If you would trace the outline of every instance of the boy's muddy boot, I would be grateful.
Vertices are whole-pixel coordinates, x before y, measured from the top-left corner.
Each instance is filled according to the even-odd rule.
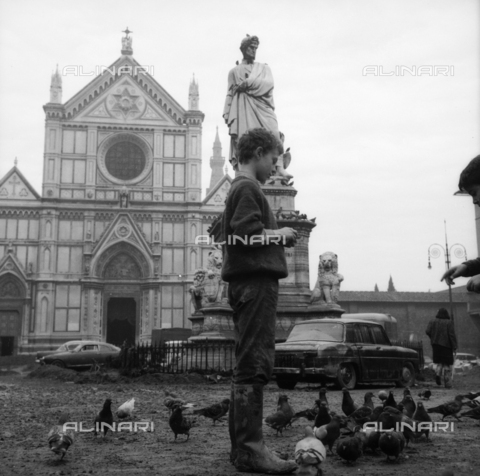
[[[445,388],[449,389],[452,388],[452,371],[450,366],[449,368],[445,368],[444,372],[444,376]]]
[[[235,462],[235,466],[238,471],[243,472],[274,474],[289,474],[297,469],[297,464],[293,461],[286,461],[280,458],[274,453],[268,449],[263,440],[262,423],[263,425],[263,385],[234,385],[234,398],[233,402],[234,410],[235,432],[235,437],[237,448],[237,456]]]
[[[235,430],[234,409],[235,405],[234,404],[234,385],[232,380],[231,387],[231,391],[229,411],[228,417],[229,433],[231,443],[230,460],[231,463],[234,464],[237,456],[237,452],[235,436]]]

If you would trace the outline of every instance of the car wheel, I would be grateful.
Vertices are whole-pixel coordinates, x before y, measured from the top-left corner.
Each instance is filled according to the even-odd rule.
[[[352,390],[356,387],[357,379],[356,370],[352,364],[342,364],[339,369],[337,375],[337,381],[338,385],[342,388],[347,388],[348,390]]]
[[[64,362],[60,360],[55,360],[50,364],[61,368],[66,368],[66,366]]]
[[[294,380],[278,379],[277,377],[277,384],[280,389],[284,389],[293,390],[296,385],[297,382]]]
[[[401,387],[410,387],[414,385],[415,381],[415,372],[413,367],[412,364],[407,362],[403,366],[401,372],[401,376],[400,380],[397,381],[398,386]]]

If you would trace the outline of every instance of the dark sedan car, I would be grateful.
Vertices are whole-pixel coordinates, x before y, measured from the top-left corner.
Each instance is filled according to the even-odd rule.
[[[392,345],[382,325],[372,322],[346,318],[344,319],[322,319],[305,321],[295,325],[286,342],[276,345],[275,356],[274,374],[280,388],[293,389],[298,381],[315,382],[335,381],[339,386],[353,389],[358,382],[392,381],[404,386],[411,386],[419,369],[419,354],[411,349]]]
[[[94,341],[83,341],[72,350],[59,353],[50,354],[40,359],[40,363],[44,365],[49,364],[65,368],[83,368],[90,367],[93,365],[102,365],[118,356],[121,349],[113,345]]]

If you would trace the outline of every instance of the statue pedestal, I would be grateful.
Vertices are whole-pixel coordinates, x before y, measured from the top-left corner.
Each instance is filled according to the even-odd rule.
[[[210,339],[213,335],[222,336],[224,340],[233,340],[234,338],[233,311],[227,303],[212,303],[212,304],[204,306],[191,317],[189,318],[192,322],[193,337],[191,339],[195,339],[198,337]]]
[[[234,340],[233,321],[232,316],[233,312],[231,308],[228,304],[220,303],[215,303],[202,308],[198,311],[190,319],[194,325],[195,330],[201,331],[187,340],[194,344],[196,344],[192,361],[199,362],[204,366],[206,362],[207,369],[214,371],[221,371],[235,367],[235,361],[234,348],[231,344]]]

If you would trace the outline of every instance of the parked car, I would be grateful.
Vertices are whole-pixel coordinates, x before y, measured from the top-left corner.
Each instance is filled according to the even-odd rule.
[[[377,323],[342,317],[341,319],[322,319],[305,321],[295,325],[285,343],[276,344],[274,372],[279,388],[293,389],[298,381],[303,381],[315,383],[333,381],[342,387],[353,389],[360,382],[392,381],[402,386],[412,386],[415,380],[415,373],[419,371],[419,354],[413,349],[392,345],[383,326]]]
[[[85,341],[79,340],[75,340],[73,341],[69,341],[65,343],[60,346],[55,350],[43,351],[37,352],[36,357],[36,362],[39,363],[41,358],[51,354],[56,353],[66,352],[74,349],[80,344]]]
[[[58,353],[50,354],[40,359],[41,365],[55,365],[64,368],[85,368],[94,365],[101,365],[112,359],[119,356],[121,349],[111,344],[94,341],[83,341],[72,350]]]
[[[464,353],[457,353],[455,357],[455,360],[459,360],[463,362],[464,363],[469,363],[473,365],[479,365],[480,360],[479,357],[475,356],[474,354]]]

